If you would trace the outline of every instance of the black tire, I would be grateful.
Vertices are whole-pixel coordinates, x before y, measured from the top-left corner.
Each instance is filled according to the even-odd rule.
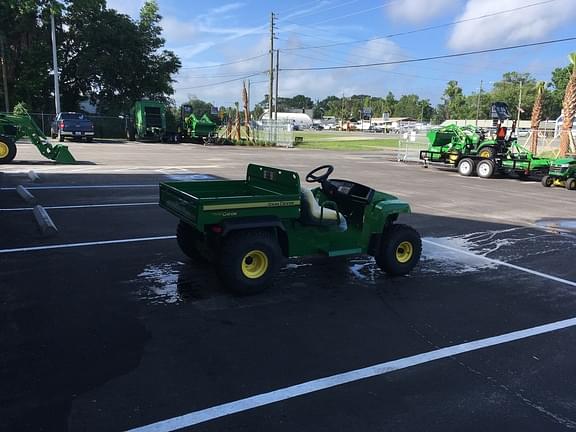
[[[57,136],[59,142],[64,142],[64,137],[59,129]]]
[[[128,127],[126,130],[126,136],[127,140],[131,141],[135,141],[135,131],[133,127]]]
[[[482,148],[478,151],[478,156],[482,157],[483,158],[489,159],[494,157],[496,153],[496,149],[491,146],[487,146]]]
[[[182,252],[190,258],[197,261],[206,261],[205,257],[200,252],[198,248],[198,243],[203,240],[203,234],[190,225],[182,221],[180,221],[177,227],[177,242]]]
[[[93,142],[93,137],[91,136],[87,136],[86,138],[86,142],[89,143]]]
[[[218,265],[219,275],[226,288],[239,295],[253,295],[261,292],[272,285],[275,277],[279,271],[282,259],[281,249],[274,233],[270,231],[242,231],[229,234],[222,247]],[[252,277],[247,276],[245,267],[255,265]],[[262,253],[265,259],[260,256]],[[263,272],[258,275],[258,271]]]
[[[569,190],[576,190],[576,178],[568,178],[565,183],[565,188]]]
[[[381,270],[392,276],[399,276],[407,274],[414,268],[419,261],[421,255],[422,245],[421,239],[419,234],[416,230],[409,226],[401,224],[393,224],[383,232],[379,251],[375,256],[376,261]]]
[[[469,158],[462,158],[458,164],[458,171],[460,175],[465,176],[472,176],[474,173],[475,168],[475,164],[473,160]]]
[[[15,142],[8,138],[0,137],[0,164],[6,164],[11,162],[16,156],[17,150]]]
[[[484,160],[482,160],[477,164],[476,169],[476,170],[478,177],[483,178],[490,178],[493,176],[495,169],[495,165],[493,161],[488,159]]]
[[[547,187],[548,187],[552,186],[553,182],[553,179],[549,176],[547,175],[543,177],[541,181],[542,186]]]

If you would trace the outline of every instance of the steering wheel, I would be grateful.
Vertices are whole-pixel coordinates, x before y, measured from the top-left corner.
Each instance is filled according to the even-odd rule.
[[[325,183],[328,178],[332,173],[334,171],[334,167],[331,165],[325,165],[318,167],[309,172],[306,176],[306,181],[310,183],[317,182],[321,183]],[[318,172],[323,170],[327,170],[324,174],[320,175],[314,175]]]

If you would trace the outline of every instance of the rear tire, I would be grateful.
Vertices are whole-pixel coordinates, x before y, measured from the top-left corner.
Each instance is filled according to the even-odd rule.
[[[17,151],[15,142],[8,138],[0,137],[0,164],[6,164],[11,162],[15,158]]]
[[[488,146],[487,147],[483,147],[483,148],[479,150],[478,155],[479,156],[482,158],[484,158],[489,159],[494,157],[496,153],[496,151],[494,147]]]
[[[469,158],[463,158],[458,164],[458,171],[460,175],[465,176],[471,176],[475,173],[474,172],[475,165],[473,160]]]
[[[409,273],[416,265],[419,261],[421,255],[422,245],[420,236],[418,232],[410,226],[401,224],[393,224],[382,233],[382,239],[379,252],[375,255],[376,261],[381,270],[392,276],[400,276]]]
[[[476,170],[478,177],[483,178],[491,178],[493,175],[495,170],[495,166],[494,161],[486,159],[488,160],[483,160],[478,163],[476,169]]]
[[[180,221],[177,227],[177,242],[182,252],[190,258],[197,261],[204,261],[205,257],[200,252],[197,246],[199,242],[203,240],[203,234],[201,233],[190,225],[182,221]]]
[[[253,295],[261,292],[272,285],[275,277],[279,271],[282,258],[281,250],[276,237],[272,231],[244,231],[229,234],[222,247],[218,267],[221,279],[226,288],[238,295]]]
[[[89,136],[86,137],[86,142],[89,143],[93,142],[93,137]]]
[[[64,137],[59,129],[57,136],[59,142],[64,142]]]
[[[541,181],[542,186],[547,187],[548,187],[552,186],[553,182],[553,179],[549,176],[547,175],[543,177]]]
[[[576,190],[576,178],[568,178],[565,183],[565,188],[569,190]]]

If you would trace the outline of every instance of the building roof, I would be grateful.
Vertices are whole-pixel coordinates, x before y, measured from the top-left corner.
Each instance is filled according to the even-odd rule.
[[[299,123],[312,123],[312,119],[308,114],[300,113],[282,112],[278,112],[276,117],[280,120],[292,120]],[[260,119],[268,119],[268,111],[265,111]]]

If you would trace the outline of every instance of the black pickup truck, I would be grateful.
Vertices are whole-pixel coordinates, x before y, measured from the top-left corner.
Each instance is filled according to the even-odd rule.
[[[65,137],[80,139],[85,138],[86,142],[91,142],[94,135],[94,126],[92,122],[86,118],[83,114],[74,112],[63,112],[58,114],[52,123],[51,128],[51,134],[52,138],[58,138],[59,142],[63,142]]]

